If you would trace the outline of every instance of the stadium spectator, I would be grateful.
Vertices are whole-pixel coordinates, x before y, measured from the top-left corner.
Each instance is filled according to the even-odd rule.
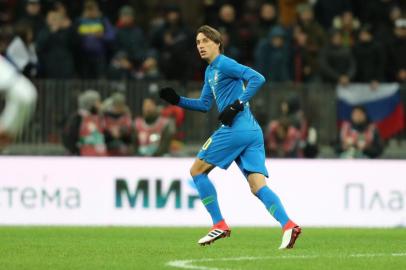
[[[66,79],[73,78],[75,74],[73,34],[69,18],[64,17],[63,13],[52,10],[47,13],[47,27],[43,28],[39,33],[36,42],[36,50],[37,50],[40,62],[40,75],[46,78],[53,79]]]
[[[171,119],[175,123],[176,131],[174,134],[172,141],[171,139],[170,150],[171,156],[175,156],[179,155],[183,147],[184,137],[185,139],[185,133],[182,129],[183,126],[185,121],[185,110],[182,108],[177,106],[171,105],[167,105],[166,107],[162,108],[161,112],[161,116],[164,117]]]
[[[307,122],[305,118],[303,110],[301,108],[299,99],[295,96],[294,96],[282,101],[280,104],[280,118],[285,118],[289,120],[289,123],[295,127],[303,133],[305,133],[307,128]]]
[[[165,79],[172,80],[186,80],[190,78],[193,71],[192,64],[193,64],[191,60],[193,55],[190,50],[194,47],[193,45],[191,33],[187,26],[183,22],[181,11],[178,6],[169,6],[166,10],[165,23],[155,31],[152,35],[151,45],[159,52],[159,69]]]
[[[315,14],[315,16],[318,22],[322,25],[324,29],[329,29],[332,27],[333,19],[334,18],[339,15],[346,11],[351,10],[351,0],[317,0],[314,6]],[[366,6],[365,3],[364,6]]]
[[[340,31],[336,29],[331,29],[329,35],[329,43],[321,50],[319,59],[320,63],[320,72],[325,82],[328,82],[334,84],[339,84],[344,86],[348,85],[353,78],[355,74],[356,68],[356,64],[351,52],[351,49],[342,45],[342,35]]]
[[[287,119],[291,125],[299,131],[300,135],[300,141],[299,145],[300,151],[300,155],[307,158],[313,158],[317,156],[318,152],[318,135],[316,129],[311,125],[309,120],[307,119],[303,110],[302,110],[299,98],[295,96],[294,96],[282,101],[280,105],[280,119]]]
[[[141,68],[137,71],[136,76],[137,79],[152,80],[156,80],[161,79],[161,74],[159,70],[158,63],[158,62],[155,56],[151,54],[151,56],[148,56],[142,64]]]
[[[256,44],[258,43],[258,39],[255,26],[258,19],[257,16],[257,10],[255,9],[255,5],[250,5],[253,2],[247,1],[244,6],[241,16],[238,22],[237,29],[238,47],[240,50],[240,55],[238,61],[247,65],[252,65],[253,61],[253,53],[255,49]],[[231,41],[229,45],[234,45]]]
[[[293,26],[296,22],[296,17],[297,19],[296,13],[297,7],[301,4],[307,3],[309,1],[307,0],[278,0],[279,19],[279,23],[283,26],[285,27],[289,27]]]
[[[355,46],[353,50],[354,55],[357,65],[356,75],[353,81],[358,82],[371,83],[372,87],[376,88],[378,82],[384,82],[385,68],[385,51],[381,45],[375,39],[373,35],[371,27],[366,25],[361,28],[358,37],[358,41]]]
[[[341,31],[342,37],[342,44],[346,47],[350,47],[351,49],[354,45],[357,39],[358,31],[360,27],[360,23],[358,19],[354,17],[352,12],[350,11],[345,11],[339,16],[333,19],[333,27]]]
[[[222,32],[228,33],[229,37],[229,42],[230,46],[234,46],[238,47],[239,45],[238,35],[238,31],[236,19],[236,13],[235,8],[233,5],[229,4],[225,4],[220,7],[218,14],[218,17],[217,21],[214,26],[221,32],[224,33]]]
[[[308,37],[306,33],[305,33],[300,25],[296,25],[293,30],[293,37],[291,54],[292,58],[292,77],[294,82],[299,83],[311,81],[315,76],[314,72],[316,71],[312,67],[312,58],[311,54],[307,49]]]
[[[405,51],[406,45],[406,19],[404,18],[396,20],[394,32],[395,34],[393,39],[389,45],[388,51],[388,55],[387,68],[389,77],[391,81],[396,81],[404,83],[406,82],[406,49]]]
[[[7,25],[12,23],[13,21],[14,23],[15,16],[15,12],[16,1],[0,1],[0,25]]]
[[[134,78],[135,74],[135,69],[132,62],[125,51],[117,51],[111,61],[108,71],[107,75],[109,79],[118,80],[126,80]]]
[[[45,21],[41,13],[41,1],[39,0],[23,0],[27,3],[25,3],[25,7],[24,13],[18,22],[26,25],[30,25],[31,28],[33,33],[33,39],[35,40],[38,34],[46,25]]]
[[[397,20],[402,18],[402,11],[399,6],[395,5],[393,5],[389,12],[388,19],[376,26],[377,28],[378,29],[374,30],[375,36],[377,41],[378,40],[386,46],[392,41],[394,37],[394,33],[393,29],[395,28]]]
[[[218,1],[201,1],[202,5],[201,7],[202,9],[203,19],[204,23],[208,24],[209,25],[214,25],[218,17],[217,15],[218,9]]]
[[[101,99],[99,93],[94,90],[87,90],[78,96],[78,111],[68,119],[63,132],[63,143],[65,147],[72,155],[89,156],[107,156],[104,134],[104,128],[103,119],[100,114],[101,104]]]
[[[301,28],[306,37],[302,34],[294,32],[294,38],[297,44],[302,44],[306,53],[307,57],[307,66],[305,74],[307,78],[307,81],[315,76],[318,72],[318,59],[321,48],[325,45],[326,41],[326,35],[324,30],[320,24],[314,19],[314,13],[311,4],[302,4],[297,7],[298,19],[298,24]],[[296,30],[298,28],[293,28]]]
[[[278,24],[277,10],[274,4],[272,3],[266,2],[261,5],[259,12],[259,21],[257,31],[258,38],[261,39],[266,37],[272,27],[273,27]]]
[[[369,121],[365,108],[358,106],[352,110],[350,122],[343,122],[340,129],[340,135],[338,148],[338,152],[341,158],[375,158],[382,154],[383,148],[378,131],[374,124]]]
[[[129,6],[123,6],[120,10],[118,20],[116,24],[117,30],[115,42],[115,51],[123,51],[127,54],[130,61],[131,61],[135,68],[141,66],[146,57],[146,49],[147,42],[145,39],[142,29],[136,24],[135,19],[135,13],[133,8]]]
[[[72,22],[68,14],[67,8],[64,2],[62,1],[57,1],[53,3],[53,8],[50,10],[53,10],[59,14],[61,18],[61,24],[62,28],[67,28],[71,26],[72,24]]]
[[[78,69],[81,77],[83,78],[92,79],[100,78],[105,75],[108,59],[108,54],[113,44],[115,36],[115,30],[108,19],[103,16],[96,1],[92,0],[87,0],[84,4],[82,16],[76,21],[74,29],[75,29],[77,46]]]
[[[221,32],[224,45],[224,54],[235,59],[240,59],[241,55],[241,52],[239,48],[234,44],[230,43],[230,35],[226,32]]]
[[[140,10],[147,9],[147,5],[149,4],[144,2],[151,2],[149,1],[125,0],[101,0],[103,1],[98,0],[100,10],[102,10],[105,17],[109,19],[110,21],[115,22],[119,19],[120,15],[120,11],[122,7],[131,5],[131,6],[135,8],[139,8]],[[155,1],[154,4],[156,4]]]
[[[35,48],[33,37],[33,32],[31,26],[26,22],[19,22],[15,27],[15,35],[6,50],[6,58],[21,72],[29,78],[37,76],[38,59]]]
[[[394,11],[397,13],[399,0],[372,0],[368,1],[368,5],[365,5],[365,1],[361,0],[356,1],[356,3],[351,3],[354,8],[354,13],[358,15],[362,22],[368,24],[372,26],[372,30],[377,36],[377,37],[381,38],[381,34],[385,35],[384,32],[390,32],[393,27],[393,22],[391,13]]]
[[[268,79],[273,82],[281,82],[290,80],[289,63],[289,47],[287,43],[286,31],[280,26],[274,26],[269,32],[267,38],[260,40],[255,52],[255,65],[256,69]]]
[[[124,95],[120,93],[115,93],[104,101],[102,108],[105,128],[104,133],[107,149],[108,156],[127,156],[132,155],[133,137],[133,133],[131,113],[127,105],[126,104],[126,100]]]
[[[155,100],[151,98],[147,98],[143,100],[142,115],[135,118],[134,124],[136,135],[137,154],[143,156],[162,156],[169,153],[170,145],[172,139],[175,133],[175,125],[171,119],[161,116]]]
[[[271,121],[267,128],[266,134],[265,135],[267,155],[272,157],[285,158],[295,158],[302,157],[302,152],[300,148],[301,137],[300,130],[290,123],[290,121],[286,118],[282,118],[278,120]]]

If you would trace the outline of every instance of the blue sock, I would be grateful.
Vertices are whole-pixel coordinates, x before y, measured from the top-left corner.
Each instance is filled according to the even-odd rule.
[[[281,224],[282,228],[283,228],[285,224],[289,221],[289,217],[288,217],[282,204],[279,198],[269,187],[265,185],[264,187],[257,191],[256,196],[262,201],[266,208],[275,219]]]
[[[193,176],[193,179],[198,191],[200,198],[210,215],[213,221],[213,225],[223,220],[222,214],[221,214],[218,203],[216,190],[214,186],[211,182],[207,175],[208,174],[198,174],[200,175]]]

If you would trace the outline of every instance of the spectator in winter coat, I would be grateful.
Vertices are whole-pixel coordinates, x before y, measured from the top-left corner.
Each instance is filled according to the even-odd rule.
[[[146,41],[142,29],[136,25],[135,20],[135,14],[133,8],[129,6],[124,6],[120,9],[118,21],[116,25],[117,29],[116,37],[115,42],[115,51],[122,51],[126,53],[129,59],[133,64],[136,69],[138,67],[142,64],[146,57]]]
[[[115,93],[104,101],[103,104],[102,109],[105,128],[104,133],[107,148],[107,152],[109,156],[127,156],[132,155],[133,137],[133,131],[131,113],[127,105],[126,104],[126,100],[124,95],[120,93]]]
[[[394,29],[395,34],[394,38],[389,45],[388,51],[388,55],[387,68],[390,80],[405,83],[406,81],[406,23],[406,19],[398,19],[395,23],[395,31]]]
[[[268,126],[267,131],[265,135],[267,143],[266,148],[267,155],[272,157],[287,158],[295,158],[302,157],[302,152],[300,148],[301,137],[300,130],[290,123],[287,118],[283,118],[279,120],[271,121]]]
[[[34,41],[36,39],[39,32],[42,29],[46,26],[44,19],[41,13],[41,1],[39,0],[23,0],[26,1],[24,9],[25,8],[23,16],[22,16],[18,22],[30,25],[31,28],[33,32],[33,37]]]
[[[176,131],[174,123],[172,119],[165,117],[161,115],[154,99],[147,98],[143,100],[142,116],[135,117],[134,125],[136,134],[137,154],[143,156],[162,156],[168,154],[170,149],[170,144]]]
[[[296,22],[297,17],[296,16],[296,11],[297,7],[301,4],[307,3],[309,1],[305,0],[280,0],[276,2],[278,2],[279,20],[280,24],[285,27],[289,27],[293,26]]]
[[[354,17],[352,12],[350,11],[345,11],[339,16],[333,19],[333,27],[341,32],[342,36],[342,43],[345,47],[349,47],[352,48],[355,44],[357,39],[358,31],[360,27],[360,23],[358,19]]]
[[[342,158],[376,158],[382,153],[383,149],[380,137],[377,128],[369,120],[366,112],[363,107],[355,107],[352,112],[350,122],[345,122],[341,125],[338,151]]]
[[[259,13],[259,22],[257,30],[257,34],[259,39],[265,38],[267,35],[269,31],[273,26],[277,25],[277,11],[275,6],[271,3],[266,2],[261,5]]]
[[[314,78],[314,75],[318,73],[319,66],[318,63],[319,52],[324,46],[326,42],[326,36],[325,32],[321,26],[314,18],[314,13],[311,5],[307,4],[303,4],[298,6],[297,10],[298,14],[298,24],[301,28],[303,32],[306,36],[306,41],[304,45],[304,48],[308,57],[310,72],[313,76],[309,76]],[[297,34],[296,37],[294,32],[294,38],[298,38]]]
[[[193,39],[190,31],[183,22],[180,10],[177,6],[171,6],[167,8],[164,24],[158,28],[156,30],[152,35],[151,43],[153,48],[159,53],[159,68],[165,79],[172,80],[185,80],[190,78],[193,72],[192,63],[193,55],[191,51],[194,47]]]
[[[109,20],[103,16],[96,1],[92,0],[89,0],[85,2],[82,16],[76,21],[75,30],[77,42],[78,64],[80,76],[83,78],[100,78],[104,76],[108,60],[108,56],[113,44],[115,36],[115,31]]]
[[[74,49],[72,28],[68,25],[60,13],[53,11],[49,11],[47,17],[47,26],[40,31],[36,43],[36,47],[40,60],[40,65],[41,75],[46,78],[53,79],[68,79],[73,78],[75,74],[74,59]]]
[[[290,80],[289,71],[289,47],[287,43],[286,33],[284,29],[280,26],[274,26],[270,31],[267,38],[260,40],[255,52],[255,65],[256,69],[268,79],[273,82],[281,82]]]
[[[72,155],[89,156],[107,156],[106,147],[104,134],[105,126],[100,113],[101,105],[101,99],[99,93],[94,90],[87,90],[78,96],[78,111],[69,118],[65,126],[63,133],[63,143],[65,147]]]
[[[320,72],[324,80],[325,81],[334,84],[339,84],[343,86],[348,85],[353,78],[355,74],[356,68],[356,63],[351,53],[351,49],[342,45],[342,34],[337,29],[332,29],[330,32],[330,39],[328,44],[321,50],[319,59],[320,63]]]
[[[300,25],[296,25],[293,30],[293,37],[291,49],[292,64],[291,67],[292,78],[294,82],[299,83],[312,81],[317,78],[317,68],[318,66],[317,59],[318,58],[314,59],[313,54],[309,51],[308,42],[308,38],[307,34],[303,30],[303,29]]]
[[[129,58],[126,52],[124,51],[118,51],[114,56],[111,61],[108,71],[107,76],[109,79],[116,80],[126,80],[131,79],[135,77],[135,71],[133,63]]]
[[[317,0],[314,7],[315,9],[315,15],[318,22],[322,25],[324,29],[330,29],[332,25],[333,21],[333,18],[337,16],[342,14],[345,11],[351,10],[351,1],[349,0]],[[366,6],[368,5],[364,5],[364,7]]]
[[[371,83],[372,87],[377,87],[377,83],[385,81],[384,79],[385,65],[385,52],[382,46],[375,40],[372,32],[370,26],[365,26],[361,28],[358,37],[358,41],[354,47],[353,52],[357,65],[357,69],[354,81],[356,82]]]

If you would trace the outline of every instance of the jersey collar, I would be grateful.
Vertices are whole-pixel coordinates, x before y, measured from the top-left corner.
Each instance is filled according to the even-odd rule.
[[[219,61],[222,54],[220,54],[208,65],[211,67],[212,67],[216,66]]]

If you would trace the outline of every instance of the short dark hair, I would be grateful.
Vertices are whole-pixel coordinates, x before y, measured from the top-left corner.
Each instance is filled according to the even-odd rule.
[[[219,48],[220,53],[223,53],[224,51],[224,46],[222,37],[220,32],[214,28],[207,25],[202,25],[204,26],[199,27],[197,31],[196,30],[196,35],[200,33],[204,34],[204,35],[215,43],[220,45]]]

